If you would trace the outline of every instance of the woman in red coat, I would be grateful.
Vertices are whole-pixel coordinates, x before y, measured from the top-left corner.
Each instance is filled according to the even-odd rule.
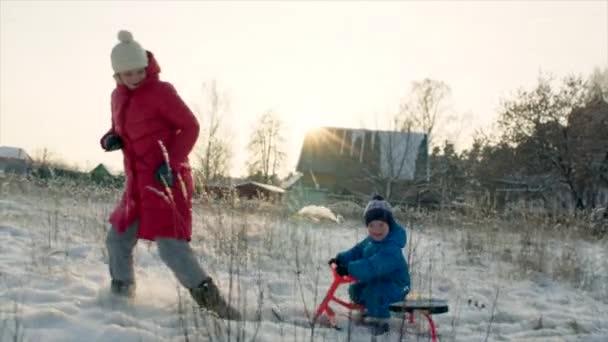
[[[110,217],[111,226],[106,241],[108,251],[112,293],[130,296],[134,294],[135,286],[132,251],[139,239],[156,241],[160,257],[173,272],[182,285],[188,288],[198,304],[215,311],[223,318],[239,318],[238,312],[225,302],[212,280],[202,269],[189,245],[191,239],[193,182],[188,157],[198,137],[199,125],[195,117],[171,84],[159,80],[160,68],[152,53],[143,49],[128,31],[120,31],[118,37],[120,42],[112,49],[111,60],[117,85],[111,96],[112,128],[101,138],[101,147],[107,151],[122,149],[126,179],[125,192]]]

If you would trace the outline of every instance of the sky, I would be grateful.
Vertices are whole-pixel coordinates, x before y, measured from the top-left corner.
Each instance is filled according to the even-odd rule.
[[[533,87],[541,71],[561,77],[571,73],[589,75],[595,67],[608,68],[608,1],[501,1],[497,2],[331,1],[218,1],[214,2],[192,1],[85,1],[44,1],[34,2],[1,0],[0,5],[0,145],[24,147],[31,154],[45,147],[69,163],[89,170],[101,161],[117,172],[123,168],[120,152],[107,153],[100,150],[98,140],[110,127],[110,94],[114,86],[109,55],[119,30],[128,28],[143,47],[154,52],[163,70],[161,78],[174,84],[183,99],[193,107],[205,103],[201,85],[215,79],[231,104],[224,118],[224,133],[233,144],[232,175],[245,173],[246,145],[256,120],[266,110],[274,110],[284,122],[288,157],[283,173],[294,170],[305,131],[314,127],[383,128],[383,116],[396,110],[407,94],[412,82],[427,77],[444,81],[452,88],[448,114],[454,119],[438,128],[438,133],[455,141],[460,148],[467,148],[476,129],[490,129],[497,116],[500,99],[512,95],[519,87]]]

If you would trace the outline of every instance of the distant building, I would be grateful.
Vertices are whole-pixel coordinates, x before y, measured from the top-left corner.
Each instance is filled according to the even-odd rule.
[[[303,174],[301,173],[295,172],[297,173],[291,174],[285,179],[281,182],[280,187],[286,190],[290,190],[290,189],[298,184],[303,176]]]
[[[387,185],[390,186],[393,194],[403,193],[408,187],[417,182],[428,182],[429,176],[429,162],[427,137],[425,133],[411,132],[380,131],[361,129],[334,128],[324,127],[307,133],[304,140],[296,170],[302,174],[302,178],[298,182],[300,186],[337,194],[352,194],[369,195],[374,193],[385,194]]]
[[[31,171],[33,161],[31,157],[27,153],[24,149],[16,147],[4,146],[0,146],[0,172],[9,173],[25,174]]]
[[[104,164],[100,163],[94,168],[89,172],[92,181],[98,184],[109,184],[118,182],[118,177],[114,176]]]
[[[248,181],[237,185],[235,187],[237,193],[240,198],[255,199],[262,199],[274,202],[277,202],[281,200],[285,190],[279,187],[267,184],[252,181]]]

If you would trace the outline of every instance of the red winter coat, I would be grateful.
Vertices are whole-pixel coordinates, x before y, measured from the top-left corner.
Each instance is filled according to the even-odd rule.
[[[131,223],[138,219],[138,238],[153,240],[158,237],[176,238],[190,241],[191,237],[193,180],[188,162],[188,155],[191,151],[199,134],[199,124],[190,110],[181,99],[171,84],[159,80],[160,69],[152,53],[148,52],[149,65],[146,69],[147,76],[134,91],[119,83],[112,94],[111,100],[112,118],[112,128],[107,134],[117,134],[122,140],[126,180],[125,189],[121,200],[110,216],[110,222],[120,232],[124,232]],[[155,172],[164,160],[160,140],[168,152],[171,169],[174,173],[174,185],[168,191],[155,180]]]

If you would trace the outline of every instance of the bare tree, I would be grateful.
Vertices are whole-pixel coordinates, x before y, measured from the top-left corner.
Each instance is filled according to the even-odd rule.
[[[354,195],[367,199],[371,194],[367,192],[371,189],[374,193],[379,194],[390,200],[398,195],[403,195],[404,186],[413,182],[426,179],[428,157],[427,153],[425,136],[420,132],[413,132],[413,122],[410,117],[402,115],[400,111],[374,115],[374,123],[361,121],[361,126],[375,125],[375,129],[371,131],[364,130],[352,132],[350,154],[355,156],[340,160],[341,168],[345,170],[343,176],[353,181],[341,183],[346,184],[353,183],[348,186],[343,186],[346,191]],[[345,137],[336,137],[341,142]],[[340,155],[344,154],[340,151]]]
[[[248,146],[250,156],[248,164],[250,177],[258,177],[265,182],[269,182],[276,177],[277,173],[282,166],[285,160],[286,154],[283,149],[285,141],[283,134],[283,125],[280,119],[272,110],[267,110],[259,119],[257,125],[252,134]]]
[[[427,149],[431,147],[433,134],[437,126],[444,117],[447,111],[448,100],[451,95],[451,88],[443,81],[426,78],[420,81],[413,81],[409,94],[400,106],[398,113],[389,117],[389,132],[385,139],[382,153],[387,161],[388,165],[384,165],[382,172],[367,172],[369,178],[373,180],[378,186],[383,188],[384,196],[391,197],[395,183],[402,179],[405,168],[410,167],[412,162],[408,160],[414,152],[418,152],[420,142],[413,139],[414,131],[420,131],[426,135],[426,143]],[[417,168],[422,167],[427,181],[430,173],[428,160],[421,160]]]
[[[405,124],[404,129],[408,127],[422,130],[427,136],[429,146],[431,146],[433,133],[437,125],[444,116],[447,110],[447,102],[451,94],[451,89],[447,84],[442,81],[426,78],[420,81],[413,81],[411,88],[410,93],[402,104],[400,112],[400,120]]]
[[[228,95],[220,92],[216,79],[202,85],[203,103],[199,106],[193,106],[201,122],[201,136],[196,150],[196,157],[200,167],[197,173],[199,179],[203,184],[223,178],[229,174],[229,170],[232,153],[232,147],[230,143],[222,129],[225,123],[224,120],[230,113],[230,103]]]
[[[606,102],[608,102],[608,66],[602,70],[599,68],[595,68],[590,77],[588,82],[589,86],[589,97],[588,102],[593,101],[600,97]]]
[[[520,90],[514,98],[503,101],[499,124],[502,129],[502,142],[515,148],[515,162],[519,167],[519,173],[526,175],[552,175],[556,182],[560,182],[568,187],[572,200],[578,210],[595,204],[586,198],[588,193],[593,193],[597,180],[602,177],[593,173],[601,172],[608,148],[605,132],[608,128],[606,121],[601,119],[607,114],[606,103],[601,97],[601,92],[594,92],[580,76],[571,76],[564,78],[559,88],[553,86],[551,77],[540,76],[538,85],[532,91]]]
[[[63,168],[66,169],[77,169],[77,166],[70,167],[68,163],[60,158],[57,154],[46,147],[35,150],[32,156],[32,160],[35,166],[38,167]]]
[[[39,166],[47,166],[55,159],[54,154],[47,148],[46,147],[35,150],[32,157],[34,163]]]
[[[379,169],[369,165],[364,168],[365,176],[373,182],[378,193],[383,194],[389,201],[394,195],[394,187],[401,181],[403,181],[406,167],[412,166],[408,164],[412,152],[417,151],[418,147],[414,142],[411,129],[411,122],[405,122],[396,116],[392,118],[388,131],[382,131],[377,134],[378,144],[380,151],[380,158]]]

